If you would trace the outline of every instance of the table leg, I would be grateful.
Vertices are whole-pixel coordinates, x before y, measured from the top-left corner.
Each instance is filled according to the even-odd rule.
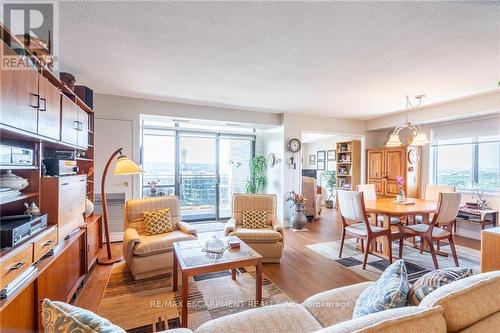
[[[378,240],[376,240],[371,242],[369,250],[371,252],[376,253],[380,252],[377,246]],[[378,215],[375,213],[371,213],[370,216],[370,221],[372,225],[377,226],[378,226],[378,219],[377,221]]]
[[[173,250],[173,273],[172,279],[173,277],[172,286],[173,291],[177,291],[178,287],[178,261],[175,250]]]
[[[389,257],[389,246],[391,246],[390,241],[389,243],[386,237],[379,237],[378,239],[382,245],[382,254],[387,257]],[[384,217],[383,224],[383,228],[385,229],[390,228],[390,216],[386,215]]]
[[[262,301],[262,262],[260,258],[256,266],[256,300],[259,307]]]
[[[236,280],[236,278],[237,274],[236,269],[231,269],[232,280]]]
[[[187,328],[188,326],[188,307],[187,303],[188,299],[188,275],[183,272],[181,272],[182,276],[182,295],[181,316],[181,323],[182,327]]]

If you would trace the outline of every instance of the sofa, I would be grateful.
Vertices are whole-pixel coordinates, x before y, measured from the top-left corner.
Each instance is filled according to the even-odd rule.
[[[321,194],[317,194],[317,184],[316,179],[310,177],[302,176],[302,195],[306,198],[305,207],[306,214],[309,218],[310,215],[314,220],[318,218],[321,212],[321,206],[322,198]]]
[[[277,197],[273,194],[238,194],[233,194],[232,203],[232,218],[226,223],[225,232],[225,236],[236,236],[242,240],[251,247],[263,257],[262,261],[265,263],[279,263],[284,246],[284,240],[285,234],[282,222],[277,219]],[[258,229],[253,229],[243,228],[243,210],[267,210],[267,224],[266,228]]]
[[[187,240],[192,240],[197,238],[197,230],[188,224],[180,220],[180,205],[177,196],[160,197],[136,199],[131,199],[127,201],[124,207],[124,224],[126,229],[124,234],[123,245],[123,254],[127,264],[135,280],[137,280],[171,272],[173,265],[173,242]],[[145,229],[143,213],[164,208],[170,208],[173,231],[149,236],[145,234]]]

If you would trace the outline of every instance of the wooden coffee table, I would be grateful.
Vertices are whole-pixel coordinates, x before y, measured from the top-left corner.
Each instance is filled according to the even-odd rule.
[[[187,304],[188,298],[188,277],[193,276],[221,271],[230,269],[232,273],[232,280],[236,279],[236,269],[241,267],[252,266],[256,266],[256,300],[257,304],[261,304],[262,300],[262,256],[242,241],[240,240],[240,249],[226,249],[222,254],[215,257],[210,257],[206,252],[202,252],[206,242],[199,240],[193,240],[191,241],[182,241],[173,243],[173,291],[177,291],[178,285],[178,271],[180,268],[182,283],[181,326],[187,328],[188,324],[188,308]],[[223,238],[223,242],[227,243],[227,238]]]

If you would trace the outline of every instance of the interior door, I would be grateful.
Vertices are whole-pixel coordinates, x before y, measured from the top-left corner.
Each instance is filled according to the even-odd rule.
[[[59,140],[60,138],[60,128],[61,106],[61,92],[46,79],[40,76],[39,80],[40,102],[38,121],[38,134],[54,139]]]
[[[399,192],[399,185],[397,184],[396,177],[399,176],[405,176],[405,152],[404,148],[396,148],[392,149],[387,149],[385,152],[385,196],[396,196]]]
[[[106,164],[112,153],[122,146],[123,154],[134,160],[137,164],[139,159],[133,155],[133,124],[131,120],[127,120],[103,118],[95,118],[95,129],[94,133],[95,149],[95,167],[96,211],[102,212],[101,205],[101,183],[102,173]],[[137,176],[125,175],[114,175],[113,172],[116,160],[116,157],[111,165],[106,178],[106,189],[108,208],[108,217],[110,229],[111,241],[121,241],[123,238],[124,227],[123,222],[123,206],[125,201],[133,197],[133,186]]]
[[[368,171],[367,169],[368,175],[368,184],[375,184],[376,193],[381,196],[384,195],[384,150],[369,150],[368,153]]]
[[[216,136],[211,134],[185,133],[180,133],[178,141],[178,172],[177,183],[180,201],[182,220],[190,221],[213,220],[217,218],[217,185],[218,187]]]

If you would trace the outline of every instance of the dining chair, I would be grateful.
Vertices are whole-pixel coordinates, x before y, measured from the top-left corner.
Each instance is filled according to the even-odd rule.
[[[357,185],[357,191],[359,191],[363,193],[364,200],[367,201],[372,201],[377,200],[376,189],[374,184],[359,184],[361,185]],[[381,215],[376,214],[377,224],[377,226],[383,226],[384,221],[384,217]],[[397,225],[401,223],[401,219],[396,217],[391,217],[390,220],[390,224],[393,225]]]
[[[424,196],[424,200],[434,201],[438,201],[439,199],[439,194],[442,193],[451,193],[456,192],[456,187],[454,186],[440,185],[427,184],[426,187]]]
[[[405,226],[402,228],[406,231],[404,237],[420,237],[421,241],[420,248],[421,255],[423,252],[424,241],[428,243],[435,269],[439,269],[439,268],[433,243],[434,240],[438,241],[447,239],[450,245],[455,264],[458,268],[459,264],[454,242],[453,235],[451,231],[456,220],[461,201],[461,192],[456,192],[452,193],[439,193],[437,210],[430,224],[424,224],[424,223]],[[446,228],[440,227],[441,226],[446,226]]]
[[[369,220],[367,216],[364,201],[364,196],[363,192],[357,191],[353,191],[337,190],[339,205],[339,210],[343,226],[339,254],[339,259],[341,257],[346,234],[358,238],[362,240],[362,251],[364,252],[363,269],[365,269],[367,263],[368,255],[371,243],[378,237],[387,237],[389,246],[388,250],[389,262],[392,263],[392,248],[391,244],[394,239],[399,239],[399,256],[401,259],[404,236],[401,229],[397,233],[393,233],[390,228],[383,228],[370,224]],[[363,247],[363,240],[367,242]]]

